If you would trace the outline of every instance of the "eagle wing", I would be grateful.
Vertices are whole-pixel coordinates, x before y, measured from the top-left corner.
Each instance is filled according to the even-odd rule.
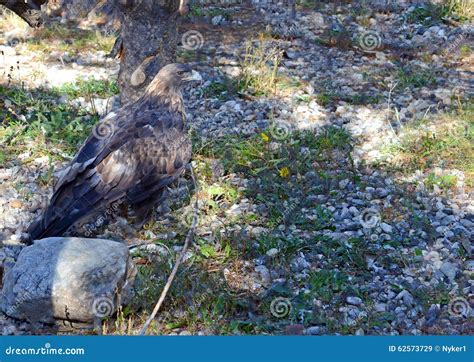
[[[49,206],[38,225],[32,224],[30,236],[34,239],[47,235],[60,234],[68,229],[71,225],[94,211],[99,211],[108,204],[125,197],[129,204],[138,204],[150,198],[177,178],[191,158],[191,142],[184,131],[184,125],[181,114],[164,109],[144,111],[141,115],[137,112],[112,114],[104,118],[85,142],[73,160],[60,176]],[[102,125],[110,129],[110,133],[97,134]],[[35,229],[42,231],[35,236]]]

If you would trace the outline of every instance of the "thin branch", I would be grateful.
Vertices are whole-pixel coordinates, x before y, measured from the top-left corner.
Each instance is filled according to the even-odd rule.
[[[194,185],[196,196],[196,202],[195,200],[193,219],[192,223],[185,239],[184,245],[168,279],[158,300],[151,314],[146,321],[139,333],[139,335],[144,335],[146,332],[150,324],[155,317],[159,310],[165,298],[177,272],[179,267],[185,256],[185,254],[188,248],[198,221],[198,188],[197,184],[192,167],[191,166],[190,171],[191,175]]]

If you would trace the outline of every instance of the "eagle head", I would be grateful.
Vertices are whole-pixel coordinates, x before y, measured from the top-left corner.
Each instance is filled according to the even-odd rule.
[[[182,108],[175,102],[182,103],[181,90],[185,84],[191,81],[201,81],[202,79],[201,75],[196,71],[192,69],[189,65],[177,63],[173,63],[167,65],[160,69],[160,70],[152,81],[148,86],[145,92],[145,96],[157,97],[166,103],[170,103],[173,109]]]
[[[202,79],[201,75],[197,72],[192,69],[189,65],[177,63],[173,63],[165,66],[158,72],[154,79],[150,84],[150,88],[158,86],[165,87],[171,89],[180,90],[182,86],[186,83],[190,81],[201,81]]]

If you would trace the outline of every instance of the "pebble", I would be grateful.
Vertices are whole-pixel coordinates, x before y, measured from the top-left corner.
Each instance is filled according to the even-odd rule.
[[[204,143],[215,138],[239,135],[251,138],[263,131],[271,137],[267,148],[277,153],[283,142],[293,141],[275,139],[269,129],[276,118],[291,123],[295,129],[320,129],[323,124],[345,127],[354,139],[354,170],[347,166],[348,155],[334,151],[308,171],[289,177],[289,197],[304,202],[299,223],[280,221],[271,228],[267,225],[239,222],[232,234],[261,250],[257,238],[275,238],[275,246],[262,255],[254,255],[255,263],[248,266],[247,271],[263,289],[268,289],[270,281],[296,294],[308,294],[312,273],[320,270],[341,271],[352,266],[341,256],[352,257],[361,251],[373,279],[367,282],[358,271],[351,272],[349,283],[356,288],[373,288],[373,310],[379,313],[396,311],[396,318],[384,327],[376,326],[367,330],[357,329],[356,334],[399,334],[418,333],[426,322],[447,333],[452,329],[459,334],[460,326],[440,328],[438,319],[419,309],[421,301],[413,297],[408,290],[394,292],[390,289],[395,285],[415,290],[422,284],[430,288],[439,282],[445,283],[448,290],[474,291],[465,274],[474,268],[474,263],[459,259],[460,247],[469,256],[474,229],[473,206],[467,194],[446,196],[436,184],[431,191],[424,183],[430,170],[416,172],[404,179],[382,167],[364,167],[386,155],[380,149],[397,141],[388,121],[397,131],[426,115],[430,119],[451,105],[454,90],[466,94],[470,84],[457,65],[455,51],[449,67],[439,50],[446,49],[446,36],[453,42],[462,29],[440,22],[431,27],[399,20],[408,11],[395,1],[390,3],[397,11],[383,8],[383,14],[374,7],[369,21],[371,30],[383,32],[384,49],[377,49],[375,56],[333,45],[320,47],[315,41],[323,39],[327,27],[359,35],[361,26],[348,8],[338,7],[337,22],[327,8],[309,9],[289,23],[285,17],[284,5],[265,0],[255,2],[275,38],[271,41],[283,46],[285,54],[280,69],[286,77],[302,80],[305,84],[288,97],[242,97],[226,92],[222,97],[203,95],[202,89],[186,89],[184,96],[190,121]],[[15,192],[14,184],[22,184],[31,194],[44,196],[51,190],[41,187],[35,190],[29,184],[38,184],[36,171],[15,166],[0,169],[0,215],[0,237],[18,241],[17,226],[21,220],[25,225],[38,214],[40,208],[21,200],[24,194]],[[209,225],[204,217],[199,231],[206,240],[228,218],[244,218],[251,211],[264,221],[276,210],[282,212],[292,205],[290,201],[285,205],[276,200],[261,202],[249,197],[249,202],[236,201],[232,206],[220,206]],[[197,65],[206,77],[205,89],[210,91],[216,82],[224,84],[224,76],[238,76],[242,45],[234,43],[225,48],[204,35],[206,40],[203,49],[204,56],[215,53],[219,70],[203,62]],[[400,55],[414,58],[404,66],[409,84],[417,71],[436,69],[436,83],[416,87],[411,84],[397,87],[391,95],[392,107],[398,111],[396,118],[386,119],[388,90],[380,88],[380,84],[396,84],[400,66],[392,62],[393,49],[418,49],[416,54]],[[53,84],[75,79],[77,75],[88,74],[91,61],[104,61],[104,54],[68,54],[57,50],[51,57],[52,67],[64,60],[68,71],[66,77],[60,68],[48,69],[47,76],[55,75]],[[238,173],[213,172],[213,182],[236,182],[235,187],[242,194],[265,185],[263,180],[250,188]],[[346,298],[345,324],[356,325],[362,312],[355,308],[363,302]],[[361,227],[360,216],[374,207],[384,220],[369,228]],[[299,157],[311,157],[316,150],[313,145],[300,144],[296,151]],[[335,97],[324,104],[316,96],[326,89],[328,80]],[[302,253],[292,254],[288,263],[286,247],[303,244]],[[106,112],[107,99],[92,98],[100,113]],[[148,257],[153,255],[166,256],[162,249],[140,248]],[[228,22],[223,15],[210,17],[211,24],[218,26]],[[16,48],[0,47],[9,58],[18,58]],[[324,334],[324,330],[319,326],[306,328],[305,334]],[[379,96],[380,100],[358,101],[357,95]],[[239,12],[232,12],[231,25],[239,26]],[[175,223],[174,219],[158,220],[171,229]],[[77,99],[78,106],[90,107],[87,98]],[[48,159],[36,161],[34,167],[47,167]],[[400,253],[411,268],[399,267]],[[9,99],[4,99],[6,108],[16,107]],[[439,175],[447,171],[442,167],[432,171]],[[277,256],[283,271],[273,265]],[[58,97],[58,102],[68,104],[67,97]],[[19,120],[29,121],[28,115],[19,114]],[[318,52],[306,52],[308,43]],[[406,187],[413,183],[418,185],[413,192]],[[298,189],[300,180],[304,185],[304,192]],[[107,77],[115,72],[107,67]],[[328,213],[323,218],[316,209]],[[18,200],[20,204],[11,204],[9,200]],[[24,159],[31,157],[31,153],[24,153]],[[277,39],[292,39],[291,43]],[[361,75],[366,66],[367,74]]]
[[[17,209],[22,207],[22,205],[23,205],[21,201],[17,199],[15,199],[10,201],[10,206],[13,208],[17,208]]]
[[[263,265],[258,265],[260,266],[255,267],[255,271],[260,275],[262,282],[265,285],[269,285],[271,282],[270,272],[267,267]]]
[[[396,297],[396,299],[401,299],[404,303],[404,304],[408,306],[412,306],[414,303],[414,299],[412,295],[406,290],[402,290]]]
[[[343,179],[345,180],[341,180],[339,183],[339,188],[341,189],[345,189],[349,183],[351,181],[348,179]]]
[[[450,281],[454,281],[457,271],[457,269],[454,264],[453,264],[449,262],[445,262],[441,265],[440,270]]]
[[[390,225],[386,223],[381,223],[380,226],[385,233],[390,234],[393,232],[393,227]]]
[[[362,299],[358,297],[350,296],[349,295],[346,299],[346,302],[349,304],[357,306],[362,304]]]
[[[271,257],[275,257],[279,252],[280,251],[276,248],[272,248],[270,249],[269,249],[266,253],[267,256]]]
[[[311,326],[313,327],[309,327],[306,329],[304,334],[309,335],[319,335],[323,334],[324,330],[322,327],[318,326]]]

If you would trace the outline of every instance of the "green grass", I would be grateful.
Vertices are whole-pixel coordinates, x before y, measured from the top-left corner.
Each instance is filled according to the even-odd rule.
[[[263,227],[269,231],[256,238],[259,250],[248,250],[248,257],[256,257],[255,252],[265,253],[272,248],[278,249],[282,258],[288,258],[295,253],[308,247],[308,242],[297,238],[293,240],[283,239],[273,234],[279,226],[295,224],[301,229],[312,231],[332,228],[331,215],[328,210],[316,206],[316,221],[308,223],[300,211],[306,205],[290,201],[291,198],[300,198],[314,186],[312,182],[300,181],[298,176],[314,170],[314,162],[320,162],[323,168],[325,163],[331,163],[335,152],[344,154],[346,161],[350,163],[351,136],[341,128],[329,127],[318,134],[307,131],[297,131],[287,134],[287,138],[283,140],[271,129],[261,134],[246,138],[234,136],[215,140],[205,144],[200,144],[198,139],[194,142],[195,156],[201,179],[202,188],[201,197],[204,206],[201,220],[213,215],[222,215],[228,205],[243,197],[249,199],[251,203],[267,205],[268,215],[264,216],[253,213],[245,214],[233,219],[226,216],[227,226],[244,223]],[[226,174],[236,173],[249,180],[247,187],[239,192],[221,183],[211,183],[211,175],[201,164],[207,160],[217,158],[221,161]],[[324,177],[324,171],[318,166],[318,174],[325,185],[331,176]],[[301,154],[302,147],[308,149],[307,153]],[[278,147],[271,147],[270,144],[278,144]],[[244,246],[249,241],[243,241]],[[314,209],[314,205],[308,206]],[[286,169],[286,173],[281,172]]]
[[[460,47],[460,52],[461,56],[465,57],[469,57],[473,52],[473,48],[470,46],[466,44]]]
[[[414,88],[418,88],[432,85],[436,84],[436,80],[435,76],[431,70],[417,69],[410,69],[402,67],[396,74],[396,78],[398,81],[398,86],[402,89],[407,87]]]
[[[45,155],[62,158],[62,154],[71,156],[76,152],[77,148],[89,134],[92,127],[98,120],[98,116],[89,113],[83,109],[75,107],[67,103],[58,103],[59,94],[55,91],[37,90],[30,92],[17,88],[7,88],[0,85],[0,100],[12,106],[0,109],[0,116],[2,120],[0,127],[0,140],[2,145],[3,163],[12,160],[20,153],[27,151],[31,154],[31,158],[39,157]]]
[[[311,287],[311,293],[318,298],[327,303],[336,301],[333,299],[337,297],[342,293],[345,292],[349,289],[350,285],[348,277],[345,273],[339,271],[325,270],[324,269],[319,271],[311,273],[309,279],[309,283]]]
[[[230,20],[231,16],[230,12],[225,9],[221,8],[209,8],[196,5],[191,5],[189,13],[186,15],[189,17],[208,17],[213,18],[213,17],[221,15],[226,20]]]
[[[237,80],[237,87],[240,92],[246,92],[258,96],[266,96],[275,93],[278,79],[278,68],[282,59],[282,51],[269,43],[263,34],[256,40],[247,42],[245,53],[240,62],[241,72]]]
[[[414,172],[415,170],[428,171],[432,170],[436,167],[457,169],[464,172],[466,176],[466,184],[472,187],[474,183],[474,109],[473,103],[467,103],[462,107],[450,113],[441,114],[429,119],[425,119],[416,124],[406,128],[401,132],[399,140],[396,144],[385,149],[385,153],[392,157],[390,164],[397,169],[406,172]],[[455,183],[454,177],[448,176],[436,176],[431,172],[426,182],[429,187],[436,185],[446,188],[452,187]]]
[[[407,15],[407,21],[411,23],[420,23],[426,26],[430,26],[443,21],[447,18],[453,18],[459,21],[468,21],[474,18],[474,3],[470,0],[446,0],[441,3],[436,4],[429,1],[422,5],[417,7]]]
[[[86,51],[101,51],[108,52],[112,49],[115,39],[112,37],[101,36],[100,32],[88,29],[81,29],[68,26],[62,24],[54,23],[54,24],[35,30],[34,37],[27,39],[25,44],[28,49],[32,51],[36,51],[46,53],[57,50],[77,54]]]
[[[456,184],[458,180],[456,176],[452,175],[446,175],[436,176],[435,173],[430,173],[427,178],[424,182],[425,184],[429,189],[433,189],[435,185],[444,190],[448,190],[454,187]]]
[[[444,6],[428,2],[422,6],[417,7],[409,13],[408,12],[407,18],[408,22],[413,23],[420,23],[426,26],[429,26],[441,21],[444,16],[448,15],[448,11]]]
[[[462,21],[472,21],[474,18],[474,2],[471,0],[445,0],[444,5],[446,10],[449,15],[458,19]]]
[[[209,84],[204,90],[204,95],[208,98],[217,98],[224,101],[229,99],[236,94],[238,86],[236,82],[228,78],[224,78],[224,81],[214,81]]]
[[[93,96],[95,97],[106,98],[118,94],[119,92],[118,86],[115,80],[98,80],[91,77],[88,79],[80,79],[73,83],[68,83],[61,86],[53,89],[58,95],[65,95],[72,99],[85,96],[89,97]]]

